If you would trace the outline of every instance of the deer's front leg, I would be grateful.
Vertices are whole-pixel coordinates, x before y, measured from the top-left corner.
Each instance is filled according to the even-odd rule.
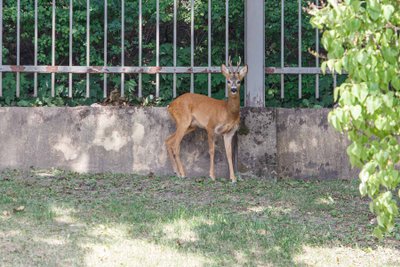
[[[212,129],[211,130],[207,130],[208,136],[209,151],[210,157],[210,174],[209,174],[211,179],[214,180],[215,180],[214,162],[215,146],[214,137],[214,133]]]
[[[232,141],[235,131],[231,131],[231,132],[224,134],[224,142],[229,169],[230,174],[230,178],[232,182],[232,183],[236,183],[237,179],[234,173],[232,157]]]

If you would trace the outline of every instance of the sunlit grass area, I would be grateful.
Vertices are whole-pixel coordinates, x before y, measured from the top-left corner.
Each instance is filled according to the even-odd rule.
[[[223,178],[213,182],[205,178],[186,178],[106,174],[79,174],[55,170],[47,171],[28,171],[30,172],[10,171],[0,173],[0,266],[400,266],[400,235],[399,228],[382,242],[372,237],[373,217],[368,210],[368,200],[359,198],[356,181],[346,180],[312,181],[246,179],[233,186]]]

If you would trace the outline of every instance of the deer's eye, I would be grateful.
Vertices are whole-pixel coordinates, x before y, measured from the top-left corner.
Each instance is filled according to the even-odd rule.
[[[240,86],[241,82],[239,80],[236,82],[238,86],[239,84]]]
[[[226,83],[231,84],[231,81],[229,80],[226,81],[228,82]]]

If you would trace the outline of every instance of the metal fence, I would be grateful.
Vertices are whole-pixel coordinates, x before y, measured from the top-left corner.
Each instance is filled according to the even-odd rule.
[[[120,90],[121,96],[125,96],[125,74],[133,73],[138,75],[138,97],[143,97],[142,82],[142,74],[152,74],[156,76],[155,89],[156,98],[160,95],[160,74],[173,74],[173,97],[177,97],[177,74],[190,74],[190,92],[194,92],[195,88],[194,81],[194,75],[199,73],[208,74],[208,95],[211,96],[211,74],[220,72],[220,66],[212,66],[212,0],[208,0],[208,59],[207,66],[194,66],[194,39],[195,29],[194,20],[195,12],[194,8],[195,0],[190,0],[191,10],[191,21],[190,30],[191,38],[190,47],[191,53],[190,66],[177,66],[177,0],[174,0],[173,9],[173,66],[160,66],[160,0],[156,0],[156,66],[143,66],[142,53],[143,49],[142,36],[143,15],[142,10],[142,0],[138,0],[138,8],[139,12],[137,24],[139,36],[138,50],[139,58],[137,66],[125,66],[125,0],[121,0],[121,66],[107,66],[108,46],[107,34],[108,28],[108,0],[104,0],[104,66],[92,66],[90,58],[90,14],[90,0],[86,0],[86,66],[79,66],[73,65],[72,55],[74,42],[73,37],[73,19],[74,15],[73,0],[69,0],[69,65],[56,65],[56,4],[56,0],[52,0],[51,65],[38,65],[38,0],[34,0],[34,60],[33,65],[20,65],[21,8],[20,0],[16,0],[16,17],[16,65],[3,65],[3,56],[2,49],[0,49],[0,98],[3,93],[2,83],[3,73],[8,72],[16,73],[16,96],[20,97],[20,73],[34,73],[34,96],[38,96],[38,73],[51,73],[51,96],[55,97],[55,73],[69,73],[69,85],[68,96],[73,97],[73,74],[86,74],[86,97],[90,97],[90,80],[91,74],[104,75],[103,94],[107,98],[107,75],[111,73],[121,74],[121,86]],[[285,15],[284,11],[285,1],[281,0],[281,67],[265,67],[265,38],[264,23],[265,19],[264,0],[245,0],[245,44],[245,60],[249,67],[249,73],[246,79],[245,106],[265,106],[265,74],[277,74],[281,76],[281,97],[285,98],[285,90],[284,75],[298,75],[298,97],[302,99],[302,75],[309,74],[316,75],[315,97],[319,99],[319,77],[320,71],[318,58],[316,58],[315,67],[302,67],[302,29],[301,25],[302,15],[302,1],[298,0],[298,67],[285,67],[284,56],[284,36],[285,24],[284,19]],[[229,0],[225,0],[226,27],[225,36],[225,62],[228,63],[229,43]],[[0,47],[3,47],[3,0],[0,0]],[[319,52],[319,33],[317,29],[315,36],[317,44],[315,51]],[[317,5],[319,0],[315,0]]]

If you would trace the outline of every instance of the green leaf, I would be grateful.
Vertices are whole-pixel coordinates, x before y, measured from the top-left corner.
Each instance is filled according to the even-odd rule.
[[[367,194],[367,187],[366,183],[362,182],[361,184],[360,182],[359,189],[360,193],[363,197],[364,196]]]
[[[337,60],[334,65],[334,69],[338,74],[342,74],[342,62],[341,60]]]
[[[26,100],[21,100],[17,102],[17,106],[23,107],[27,107],[31,106],[31,102],[30,102]]]
[[[356,120],[361,116],[362,110],[361,106],[360,105],[356,105],[354,106],[350,106],[350,110],[352,117]]]
[[[367,113],[370,114],[374,114],[376,110],[378,110],[380,108],[381,104],[381,100],[378,98],[374,96],[371,96],[366,99],[366,105]]]
[[[323,74],[326,74],[327,62],[325,61],[323,62],[322,62],[321,66],[321,70]]]
[[[369,0],[367,1],[368,5],[367,10],[372,20],[376,21],[380,16],[381,11],[379,5],[378,1],[376,0]]]
[[[365,65],[367,62],[368,58],[368,54],[363,50],[359,52],[357,56],[357,60],[361,65]]]
[[[386,20],[389,21],[394,11],[394,7],[391,5],[383,5],[382,8],[383,10],[383,14]]]
[[[393,94],[394,93],[390,92],[389,93],[382,96],[383,101],[387,107],[391,109],[393,107],[393,103],[394,99]]]
[[[396,77],[392,79],[391,85],[398,91],[400,91],[400,78],[398,77]]]
[[[381,240],[383,237],[383,233],[381,229],[377,228],[375,228],[373,232],[373,233],[377,238]]]

